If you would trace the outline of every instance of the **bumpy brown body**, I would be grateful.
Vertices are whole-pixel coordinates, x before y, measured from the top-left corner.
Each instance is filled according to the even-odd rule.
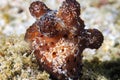
[[[45,70],[50,74],[52,78],[60,80],[78,80],[80,76],[81,78],[82,62],[82,52],[85,48],[98,49],[101,45],[103,41],[103,36],[100,31],[99,31],[96,29],[84,29],[85,26],[83,20],[79,17],[80,15],[80,7],[79,3],[75,0],[65,0],[62,5],[58,11],[54,11],[47,8],[45,4],[39,1],[33,2],[30,6],[30,11],[33,16],[37,18],[36,22],[31,26],[27,29],[26,33],[25,38],[26,41],[30,42],[31,46],[31,48],[35,51],[34,53],[38,62],[38,63],[40,66],[41,70]]]

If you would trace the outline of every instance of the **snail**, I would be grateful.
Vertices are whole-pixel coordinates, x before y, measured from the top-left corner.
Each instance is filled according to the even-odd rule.
[[[83,67],[82,60],[82,53],[85,48],[97,49],[102,45],[104,37],[100,31],[96,29],[85,29],[85,25],[83,20],[80,17],[81,12],[80,11],[80,4],[75,0],[64,0],[62,4],[58,11],[49,9],[43,2],[39,1],[32,2],[29,8],[31,15],[36,18],[36,20],[27,30],[25,36],[25,40],[31,44],[31,49],[34,50],[34,54],[36,58],[38,63],[41,70],[44,70],[48,72],[53,79],[62,80],[78,80],[82,75],[82,65]]]

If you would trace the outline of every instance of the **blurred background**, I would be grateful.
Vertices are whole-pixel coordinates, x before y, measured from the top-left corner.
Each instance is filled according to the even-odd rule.
[[[83,53],[83,59],[86,60],[91,60],[96,57],[101,61],[103,62],[106,61],[116,60],[120,58],[120,0],[76,0],[80,3],[81,7],[81,13],[80,17],[83,19],[86,26],[85,28],[94,28],[98,29],[103,33],[104,37],[104,41],[101,47],[97,50],[85,49]],[[9,36],[14,34],[18,35],[25,34],[27,28],[34,23],[35,19],[30,14],[29,10],[29,6],[31,2],[36,1],[34,0],[1,0],[0,3],[0,35]],[[49,8],[54,9],[58,9],[61,4],[63,0],[39,0],[44,2]],[[119,69],[118,71],[120,71],[120,65],[118,65]],[[117,76],[116,80],[119,78]],[[120,76],[120,73],[118,73],[119,74]],[[101,80],[100,78],[99,80]]]
[[[78,0],[81,6],[81,13],[80,17],[83,19],[86,26],[86,28],[96,28],[100,30],[104,35],[105,40],[102,46],[99,50],[97,50],[97,55],[94,56],[100,56],[101,60],[110,60],[111,58],[118,57],[120,56],[120,19],[120,0]],[[0,3],[0,34],[10,35],[13,34],[18,34],[16,35],[24,34],[29,26],[34,23],[35,19],[30,14],[29,10],[29,6],[31,2],[36,1],[34,0],[1,0]],[[40,0],[44,2],[49,8],[54,9],[58,9],[63,0]],[[95,50],[90,50],[88,49],[84,51],[84,56],[89,56],[89,59],[92,58],[92,57],[96,52]],[[87,53],[88,52],[90,53]],[[117,55],[114,55],[115,54]]]

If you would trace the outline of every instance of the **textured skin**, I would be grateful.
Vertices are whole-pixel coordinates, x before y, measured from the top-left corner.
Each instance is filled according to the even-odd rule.
[[[35,1],[37,2],[33,2],[30,6],[29,8],[31,15],[37,18],[38,18],[45,13],[51,10],[43,3],[39,1]]]
[[[101,32],[96,29],[84,29],[85,25],[84,26],[84,21],[79,17],[80,15],[80,7],[79,3],[75,0],[65,0],[62,5],[59,9],[58,11],[49,10],[44,3],[43,3],[39,1],[33,2],[30,6],[30,10],[31,14],[37,18],[36,22],[31,26],[27,29],[25,36],[25,40],[31,43],[31,48],[35,51],[34,53],[35,55],[41,70],[45,70],[50,74],[53,79],[62,80],[78,80],[80,76],[81,78],[82,68],[82,53],[85,48],[98,49],[101,45],[103,41],[103,36]],[[37,13],[35,9],[36,5],[40,5],[42,7],[38,8],[38,12]]]
[[[75,25],[76,24],[76,20],[79,20],[77,18],[79,17],[80,13],[80,5],[77,1],[73,0],[68,0],[64,1],[58,12],[58,17],[59,17],[63,20],[67,27],[68,26]]]

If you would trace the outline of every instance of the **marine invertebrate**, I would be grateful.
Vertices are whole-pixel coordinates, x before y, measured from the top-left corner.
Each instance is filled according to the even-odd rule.
[[[35,23],[27,29],[25,36],[25,40],[31,43],[32,49],[36,51],[34,53],[35,55],[37,60],[39,65],[40,65],[41,70],[46,70],[52,77],[52,78],[60,80],[77,80],[81,76],[82,62],[82,52],[85,48],[98,49],[101,45],[103,41],[103,36],[101,32],[96,29],[84,29],[85,25],[84,26],[84,21],[79,17],[80,15],[80,4],[75,0],[65,0],[62,5],[59,9],[58,11],[48,9],[45,4],[43,6],[43,3],[39,1],[33,2],[30,6],[30,11],[33,16],[36,16],[37,19]],[[40,8],[38,8],[38,13],[36,10],[36,2],[38,6],[39,4],[40,6]]]

